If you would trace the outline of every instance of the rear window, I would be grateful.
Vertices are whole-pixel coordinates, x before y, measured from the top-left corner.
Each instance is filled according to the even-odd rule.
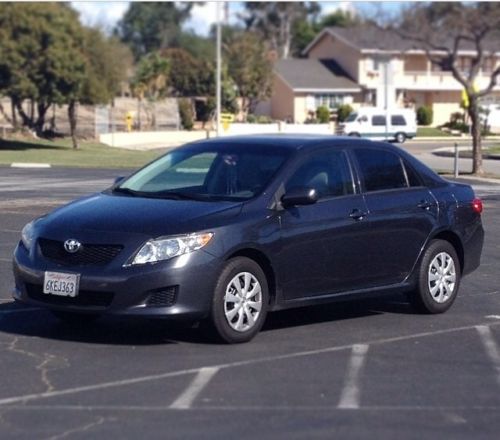
[[[364,188],[366,192],[374,191],[394,189],[407,187],[407,181],[403,167],[399,156],[389,151],[370,149],[356,149],[354,152],[356,158],[361,172],[364,184]]]
[[[394,115],[392,116],[391,117],[391,124],[394,126],[403,126],[407,125],[406,122],[405,118],[401,115]]]
[[[372,125],[375,126],[385,126],[386,124],[386,120],[385,116],[381,115],[376,115],[372,117]]]

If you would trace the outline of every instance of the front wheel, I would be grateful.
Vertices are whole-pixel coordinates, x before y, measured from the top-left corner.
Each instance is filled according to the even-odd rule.
[[[442,240],[432,240],[421,259],[418,283],[416,290],[409,295],[410,302],[420,311],[424,313],[442,313],[448,310],[451,306],[456,298],[458,292],[460,281],[460,263],[454,248],[449,242]]]
[[[218,337],[227,343],[240,343],[249,341],[259,332],[265,320],[267,312],[269,300],[268,285],[266,277],[260,266],[252,260],[244,257],[238,257],[229,261],[224,268],[220,276],[215,289],[212,304],[210,321]]]

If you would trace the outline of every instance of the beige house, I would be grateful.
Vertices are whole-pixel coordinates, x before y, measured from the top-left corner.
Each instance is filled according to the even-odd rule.
[[[348,103],[355,108],[359,106],[385,106],[385,96],[390,107],[409,107],[417,108],[423,105],[433,106],[434,114],[434,125],[439,125],[448,121],[452,112],[460,111],[462,85],[453,78],[451,72],[441,70],[427,59],[425,52],[412,42],[377,28],[365,26],[361,28],[324,28],[303,52],[305,59],[279,61],[275,67],[275,86],[271,104],[271,116],[276,119],[291,119],[295,122],[304,122],[308,114],[321,104],[333,108],[340,103]],[[477,82],[479,88],[487,87],[491,73],[500,61],[500,45],[492,40],[486,48],[489,54],[480,70]],[[475,54],[475,50],[461,50],[458,64],[466,70]],[[324,66],[324,74],[316,84],[316,77],[309,73],[319,65]],[[500,102],[500,88],[498,87],[489,99]],[[331,79],[329,84],[326,78],[329,72]],[[387,78],[384,72],[387,67]]]

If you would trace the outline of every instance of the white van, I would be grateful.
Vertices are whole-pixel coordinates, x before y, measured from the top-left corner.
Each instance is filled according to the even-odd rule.
[[[391,109],[387,110],[388,120],[389,124],[386,128],[386,110],[382,109],[366,107],[363,107],[350,114],[344,123],[338,125],[337,134],[361,137],[365,137],[376,140],[390,140],[402,143],[408,138],[410,139],[416,136],[417,127],[415,111],[410,109]]]

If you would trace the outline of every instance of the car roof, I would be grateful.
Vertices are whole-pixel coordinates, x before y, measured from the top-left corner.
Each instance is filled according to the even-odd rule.
[[[352,137],[344,136],[327,135],[305,134],[259,134],[257,135],[249,135],[227,136],[202,140],[187,145],[185,146],[206,145],[212,144],[223,145],[240,145],[248,147],[251,146],[270,146],[279,148],[298,149],[306,147],[319,146],[327,143],[333,147],[338,146],[361,145],[372,144],[373,142],[366,139],[356,139]]]

